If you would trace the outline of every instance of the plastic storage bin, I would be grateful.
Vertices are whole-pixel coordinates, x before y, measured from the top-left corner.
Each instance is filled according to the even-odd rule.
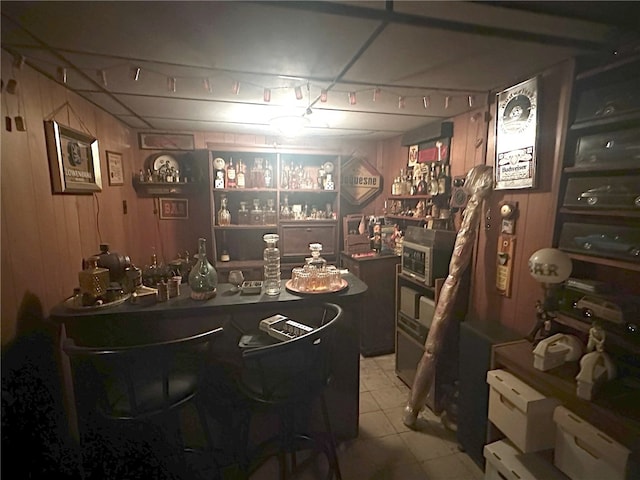
[[[630,478],[627,471],[627,464],[630,451],[622,445],[612,439],[561,405],[554,410],[553,419],[557,425],[554,464],[573,480],[621,480]]]
[[[553,419],[553,411],[560,403],[556,398],[546,397],[513,375],[503,370],[492,370],[487,373],[487,381],[490,386],[488,417],[491,422],[504,433],[506,437],[524,453],[533,452],[553,448],[555,443],[555,425]]]

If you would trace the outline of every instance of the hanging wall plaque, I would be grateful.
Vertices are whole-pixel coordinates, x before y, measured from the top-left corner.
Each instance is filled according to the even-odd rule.
[[[498,93],[497,103],[495,178],[495,190],[508,189],[531,188],[536,186],[536,149],[538,122],[537,108],[538,102],[538,76]]]

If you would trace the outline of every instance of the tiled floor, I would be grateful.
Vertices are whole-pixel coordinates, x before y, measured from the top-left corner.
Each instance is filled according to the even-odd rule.
[[[339,461],[344,480],[478,480],[483,478],[483,473],[467,455],[459,451],[454,433],[444,428],[440,419],[426,408],[419,418],[416,430],[411,430],[402,423],[402,411],[407,401],[410,389],[396,377],[394,370],[394,354],[377,357],[361,358],[359,435],[357,439],[339,444]],[[324,459],[319,458],[303,466],[294,476],[294,480],[313,480],[326,478]],[[278,478],[277,463],[273,460],[266,464],[253,476],[251,480],[272,480]]]

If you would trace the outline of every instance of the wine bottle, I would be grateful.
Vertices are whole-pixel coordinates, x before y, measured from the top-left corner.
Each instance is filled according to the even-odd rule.
[[[226,174],[227,179],[226,184],[227,188],[236,188],[237,184],[236,172],[236,168],[233,162],[233,158],[230,158],[229,165],[228,163]]]
[[[237,188],[245,188],[246,186],[246,176],[245,174],[246,168],[244,163],[241,158],[238,163],[238,169],[236,177],[237,177],[236,180]]]

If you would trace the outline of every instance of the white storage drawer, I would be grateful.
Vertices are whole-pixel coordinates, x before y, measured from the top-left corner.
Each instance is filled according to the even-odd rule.
[[[488,419],[505,434],[508,439],[524,453],[554,448],[555,440],[555,425],[553,419],[553,411],[560,403],[556,398],[546,397],[513,375],[503,370],[492,370],[487,373],[487,381],[490,386]]]
[[[550,463],[543,458],[534,453],[523,454],[512,444],[507,440],[502,440],[484,446],[483,453],[486,459],[484,480],[567,480],[567,477]]]
[[[628,478],[627,464],[630,451],[564,407],[560,406],[555,409],[553,418],[557,425],[556,440],[554,459],[555,465],[573,480],[623,480]]]

